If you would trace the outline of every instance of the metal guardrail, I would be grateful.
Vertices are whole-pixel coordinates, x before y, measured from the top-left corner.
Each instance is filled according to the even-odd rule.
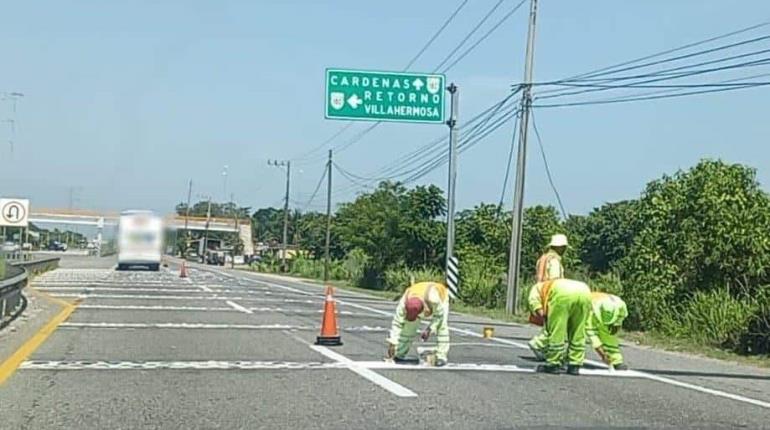
[[[0,329],[5,327],[25,310],[27,305],[27,300],[22,291],[27,283],[29,275],[39,273],[58,267],[59,257],[49,257],[35,260],[14,262],[10,260],[6,266],[6,278],[0,281]]]

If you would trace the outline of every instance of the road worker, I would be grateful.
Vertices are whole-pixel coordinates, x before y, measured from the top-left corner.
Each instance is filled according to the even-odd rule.
[[[429,282],[419,282],[406,289],[396,309],[388,339],[388,348],[387,357],[397,363],[403,362],[417,334],[421,321],[430,318],[430,325],[419,335],[424,342],[434,333],[437,338],[437,347],[435,357],[435,366],[442,366],[446,364],[449,347],[449,330],[448,326],[449,304],[449,296],[447,287],[441,283]]]
[[[561,234],[555,234],[551,238],[546,251],[538,260],[536,266],[536,282],[543,282],[564,277],[564,269],[561,261],[561,257],[565,251],[568,244],[566,235]],[[544,357],[543,352],[545,348],[545,342],[546,338],[545,329],[543,329],[529,341],[528,345],[538,361],[544,361]],[[532,321],[537,324],[537,319]]]
[[[564,277],[564,269],[561,260],[564,253],[568,245],[567,237],[563,234],[554,234],[551,238],[546,251],[538,260],[536,266],[536,281],[541,282]]]
[[[617,296],[600,292],[592,292],[591,297],[591,313],[586,324],[586,333],[594,349],[604,362],[616,370],[628,370],[627,366],[624,362],[620,349],[619,340],[616,335],[628,313],[626,303]]]
[[[567,374],[578,375],[585,358],[586,328],[586,321],[591,310],[591,295],[589,287],[583,282],[563,278],[538,283],[534,285],[530,291],[528,303],[532,315],[543,322],[544,328],[544,347],[540,350],[544,357],[546,364],[537,367],[539,372],[550,373],[560,373],[565,361],[567,365]]]

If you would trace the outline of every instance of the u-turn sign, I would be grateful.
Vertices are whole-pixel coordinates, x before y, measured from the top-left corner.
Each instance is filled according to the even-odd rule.
[[[0,198],[0,226],[24,227],[28,227],[29,205],[29,199],[18,199]]]

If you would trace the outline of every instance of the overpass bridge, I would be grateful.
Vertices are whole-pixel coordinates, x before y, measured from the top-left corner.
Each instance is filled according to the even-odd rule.
[[[168,214],[163,217],[165,228],[174,231],[184,230],[197,231],[213,231],[235,233],[239,235],[244,245],[244,252],[249,255],[254,253],[251,224],[250,219],[240,219],[217,217],[187,217],[176,214]],[[43,209],[30,209],[29,222],[39,225],[54,224],[93,226],[100,230],[106,227],[117,227],[120,215],[118,212],[82,210],[78,209]]]

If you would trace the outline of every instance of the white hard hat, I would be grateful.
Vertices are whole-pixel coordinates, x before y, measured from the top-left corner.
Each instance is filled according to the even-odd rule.
[[[569,244],[568,243],[566,235],[562,234],[556,234],[551,237],[550,243],[547,245],[550,247],[565,247]]]

